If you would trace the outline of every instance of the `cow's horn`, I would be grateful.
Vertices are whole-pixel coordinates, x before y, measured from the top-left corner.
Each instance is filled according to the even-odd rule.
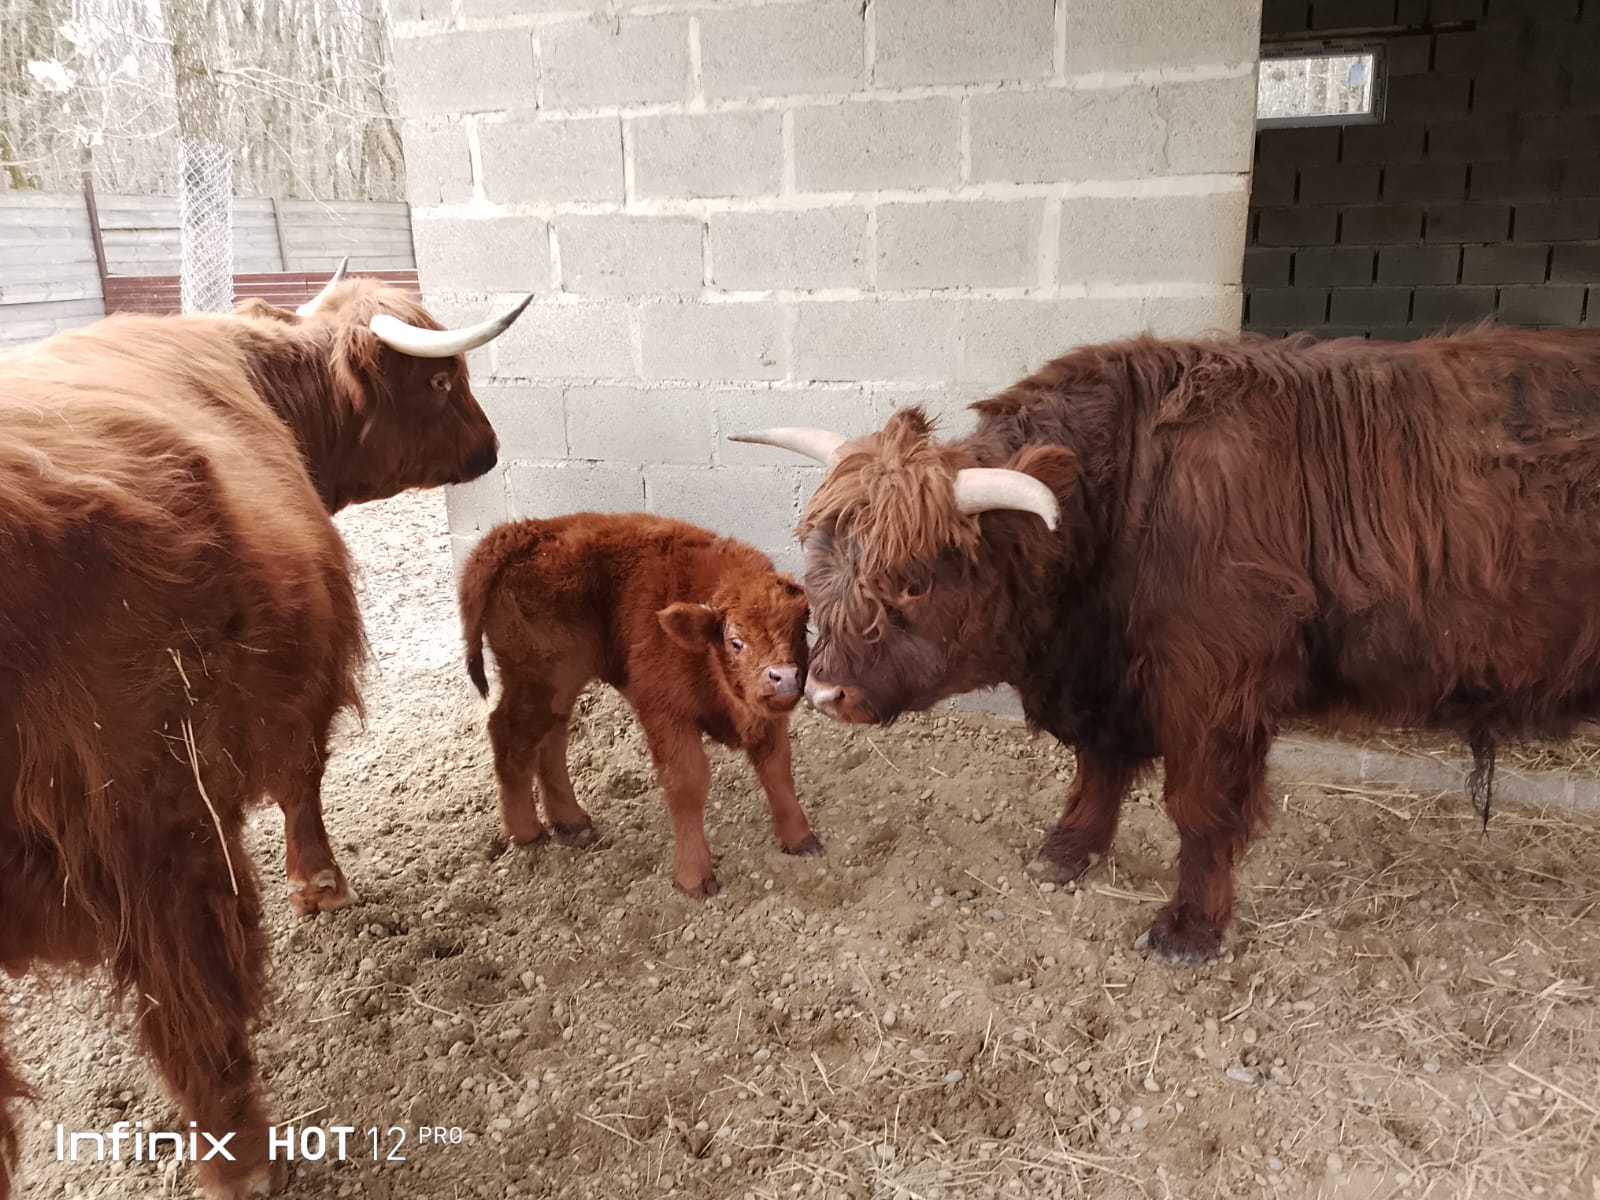
[[[347,269],[349,260],[348,256],[344,256],[332,277],[316,296],[300,305],[297,309],[297,315],[304,317],[309,316],[316,312],[330,292],[343,278]]]
[[[460,330],[430,330],[409,324],[389,314],[375,314],[368,323],[372,333],[392,349],[418,358],[445,358],[462,354],[482,346],[502,334],[522,313],[535,297],[532,292],[506,314]]]
[[[975,513],[998,509],[1006,509],[1032,513],[1040,517],[1050,530],[1055,530],[1059,520],[1059,504],[1053,492],[1039,479],[1020,471],[991,468],[965,468],[958,471],[954,484],[954,495],[957,506],[962,512]]]
[[[777,427],[758,432],[730,435],[728,440],[741,443],[767,445],[805,455],[829,467],[837,462],[839,448],[849,439],[831,431],[815,428],[791,427]]]

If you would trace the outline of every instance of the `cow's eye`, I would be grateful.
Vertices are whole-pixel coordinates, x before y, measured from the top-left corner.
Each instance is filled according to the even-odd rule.
[[[730,639],[729,645],[733,651],[738,652],[743,650],[744,646],[744,642],[740,639],[736,637]]]
[[[447,372],[439,372],[434,374],[431,380],[431,386],[434,391],[442,393],[446,393],[450,390],[452,382],[451,375]]]

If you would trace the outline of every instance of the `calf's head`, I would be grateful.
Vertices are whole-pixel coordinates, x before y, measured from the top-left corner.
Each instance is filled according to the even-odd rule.
[[[348,410],[334,445],[325,447],[325,472],[337,474],[337,480],[318,480],[319,486],[338,497],[334,506],[384,498],[408,489],[464,483],[488,473],[498,462],[498,437],[472,391],[464,355],[502,334],[528,306],[531,295],[505,314],[464,329],[446,330],[406,292],[368,279],[342,281],[343,266],[322,292],[295,312],[296,324],[328,347],[335,405]]]
[[[808,661],[806,630],[808,611],[804,590],[789,577],[771,572],[725,578],[708,604],[680,602],[658,611],[657,620],[674,643],[693,652],[709,652],[714,668],[724,685],[752,709],[776,715],[792,711],[804,693]]]
[[[1018,558],[1038,560],[1058,552],[1059,495],[1071,489],[1077,460],[1062,447],[1029,447],[1000,468],[980,468],[966,451],[932,441],[932,425],[920,409],[898,412],[881,431],[852,440],[823,430],[785,428],[738,436],[732,440],[772,445],[808,455],[830,467],[797,528],[805,555],[804,586],[817,627],[806,694],[811,705],[837,720],[885,724],[904,712],[925,709],[949,696],[999,682],[996,644],[1024,598],[1015,595],[1021,575]]]

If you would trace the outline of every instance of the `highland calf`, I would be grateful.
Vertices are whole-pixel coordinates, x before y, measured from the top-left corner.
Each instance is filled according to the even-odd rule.
[[[557,840],[581,846],[594,838],[590,816],[577,802],[565,762],[573,704],[587,683],[601,679],[622,693],[640,720],[673,823],[675,885],[691,895],[710,896],[718,890],[703,821],[711,774],[702,736],[747,753],[767,797],[774,833],[786,854],[813,855],[822,849],[794,796],[787,720],[805,688],[807,607],[801,589],[754,548],[685,523],[652,515],[580,513],[552,519],[515,522],[494,528],[476,547],[464,567],[459,593],[469,673],[481,694],[488,696],[482,645],[493,651],[502,691],[489,721],[504,832],[515,844],[535,843],[549,834],[534,807],[534,776]]]
[[[1138,772],[1162,758],[1166,807],[1180,834],[1176,891],[1145,935],[1151,955],[1166,962],[1201,963],[1217,955],[1234,906],[1233,867],[1272,810],[1264,779],[1269,748],[1286,720],[1442,727],[1462,734],[1478,762],[1468,787],[1486,815],[1496,738],[1564,734],[1600,708],[1600,330],[1483,330],[1408,343],[1138,339],[1078,349],[978,405],[973,434],[940,443],[921,411],[905,409],[874,434],[851,440],[822,430],[782,429],[739,439],[783,445],[829,465],[798,527],[806,552],[805,588],[818,625],[807,697],[837,720],[883,723],[962,691],[1014,684],[1029,722],[1076,749],[1078,774],[1031,870],[1052,879],[1078,875],[1110,849],[1122,802]]]
[[[361,279],[333,285],[298,313],[251,301],[229,316],[115,317],[0,356],[0,970],[19,976],[37,966],[106,967],[118,992],[133,999],[139,1039],[203,1147],[224,1139],[230,1154],[200,1164],[200,1183],[223,1200],[268,1195],[282,1173],[269,1159],[267,1115],[258,1092],[250,1033],[263,999],[265,955],[258,884],[241,835],[247,809],[270,795],[282,807],[296,909],[309,914],[350,900],[321,821],[320,787],[334,715],[355,703],[363,640],[347,554],[329,514],[350,503],[477,477],[496,463],[497,437],[470,391],[462,353],[500,333],[516,313],[465,331],[445,332],[406,294]],[[11,1196],[18,1139],[9,1105],[28,1091],[0,1050],[0,1200]]]

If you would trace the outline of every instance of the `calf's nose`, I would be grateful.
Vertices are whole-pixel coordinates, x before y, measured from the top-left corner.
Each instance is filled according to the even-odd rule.
[[[842,697],[843,687],[813,680],[808,681],[806,688],[806,699],[813,708],[824,710],[829,706],[835,703]]]
[[[800,690],[800,682],[798,668],[794,666],[769,667],[766,672],[767,681],[772,685],[774,696],[783,697],[798,695]]]

